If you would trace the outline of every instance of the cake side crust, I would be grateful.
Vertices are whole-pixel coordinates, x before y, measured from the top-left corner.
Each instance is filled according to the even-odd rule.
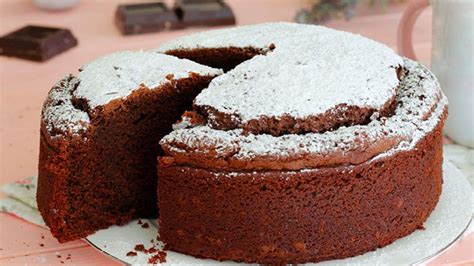
[[[442,180],[442,127],[447,113],[446,109],[443,116],[434,129],[422,138],[413,149],[398,152],[357,165],[293,171],[246,171],[234,172],[209,170],[184,166],[159,168],[158,203],[160,210],[160,237],[171,250],[199,257],[255,263],[303,263],[351,257],[385,246],[417,229],[423,228],[423,223],[436,205],[441,192]]]

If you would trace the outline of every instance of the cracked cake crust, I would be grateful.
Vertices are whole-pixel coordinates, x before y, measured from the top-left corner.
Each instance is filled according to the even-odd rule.
[[[367,125],[343,126],[331,131],[321,133],[287,134],[280,136],[274,136],[267,134],[247,134],[244,129],[224,130],[214,129],[206,123],[176,130],[163,138],[160,143],[167,156],[161,157],[160,162],[162,166],[173,165],[183,165],[201,168],[236,170],[296,170],[308,168],[344,165],[359,164],[375,157],[389,155],[399,150],[409,150],[413,148],[417,141],[429,132],[442,120],[447,104],[446,98],[441,92],[437,82],[429,71],[418,63],[405,59],[404,65],[406,74],[402,80],[396,100],[397,104],[392,116],[374,116]]]

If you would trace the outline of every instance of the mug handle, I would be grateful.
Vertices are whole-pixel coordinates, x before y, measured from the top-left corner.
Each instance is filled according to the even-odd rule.
[[[398,27],[397,38],[397,45],[399,54],[414,60],[416,60],[416,58],[413,47],[412,36],[413,27],[416,20],[425,7],[429,6],[429,0],[412,0],[405,11],[402,17]]]

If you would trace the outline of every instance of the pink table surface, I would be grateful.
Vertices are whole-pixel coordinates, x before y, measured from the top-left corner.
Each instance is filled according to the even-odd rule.
[[[39,137],[39,117],[43,100],[48,91],[57,80],[68,73],[75,73],[79,66],[97,57],[117,50],[136,49],[149,49],[157,46],[164,41],[205,29],[197,28],[168,32],[125,37],[120,35],[113,22],[113,15],[118,1],[82,0],[76,8],[63,12],[51,12],[40,10],[33,6],[30,0],[1,0],[0,5],[0,36],[27,24],[59,26],[70,28],[79,41],[79,46],[44,63],[38,63],[0,56],[0,184],[20,179],[36,174]],[[0,265],[35,264],[60,264],[64,263],[81,264],[116,265],[118,263],[97,251],[81,240],[59,245],[48,231],[33,225],[7,214],[0,213]],[[342,20],[329,22],[327,26],[361,34],[384,43],[394,48],[396,43],[396,29],[404,7],[398,5],[385,14],[372,15],[362,9],[363,15],[348,22]],[[240,25],[272,21],[291,21],[299,6],[298,1],[290,0],[229,0]],[[414,31],[415,50],[421,61],[427,62],[430,56],[431,42],[431,11],[427,10],[419,19]],[[449,251],[432,263],[452,262],[473,259],[467,255],[472,248],[472,239],[462,246],[462,253]]]

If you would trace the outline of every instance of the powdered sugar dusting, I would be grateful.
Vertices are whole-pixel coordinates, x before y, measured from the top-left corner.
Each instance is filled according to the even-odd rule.
[[[177,123],[172,125],[172,129],[175,130],[181,129],[188,128],[192,127],[191,119],[188,117],[183,117],[180,123]]]
[[[221,70],[216,69],[201,65],[185,59],[179,59],[175,57],[151,52],[139,51],[121,51],[99,58],[84,66],[78,76],[80,83],[74,93],[75,97],[86,99],[90,108],[94,108],[98,106],[106,104],[114,99],[119,99],[125,97],[135,90],[139,88],[141,84],[152,89],[169,82],[168,75],[172,74],[174,79],[188,78],[191,72],[203,75],[209,75],[213,76],[221,74]]]
[[[395,115],[374,120],[367,125],[360,125],[349,127],[342,127],[336,130],[323,133],[310,133],[301,135],[291,134],[277,137],[265,134],[257,135],[252,134],[244,135],[241,129],[227,131],[212,129],[208,126],[199,126],[189,129],[181,129],[174,131],[162,139],[160,143],[174,153],[184,153],[190,150],[206,154],[215,154],[215,158],[226,157],[231,157],[239,159],[274,158],[286,160],[297,155],[304,156],[313,154],[318,156],[330,153],[337,149],[343,153],[362,148],[368,144],[375,143],[388,138],[397,138],[399,141],[378,156],[386,156],[401,150],[412,149],[417,142],[432,130],[439,123],[447,103],[446,97],[442,93],[434,76],[423,66],[410,60],[406,59],[404,63],[408,73],[402,81],[397,95],[398,105]]]
[[[43,108],[42,117],[48,131],[52,133],[66,133],[74,135],[86,130],[87,127],[90,122],[89,117],[87,113],[74,107],[71,100],[71,95],[74,89],[79,83],[78,79],[70,75],[64,78],[54,85],[49,94]]]
[[[272,44],[276,47],[265,55],[255,57],[239,65],[234,69],[212,81],[208,89],[203,90],[196,98],[195,104],[199,106],[210,106],[220,112],[231,115],[240,122],[244,123],[262,116],[280,117],[284,115],[303,119],[308,116],[321,114],[341,104],[377,109],[381,109],[395,94],[399,82],[396,72],[396,68],[403,65],[403,60],[389,48],[382,44],[354,34],[332,30],[324,27],[286,23],[270,23],[206,32],[184,37],[164,45],[156,50],[164,53],[168,50],[208,47],[250,47],[266,49]]]

